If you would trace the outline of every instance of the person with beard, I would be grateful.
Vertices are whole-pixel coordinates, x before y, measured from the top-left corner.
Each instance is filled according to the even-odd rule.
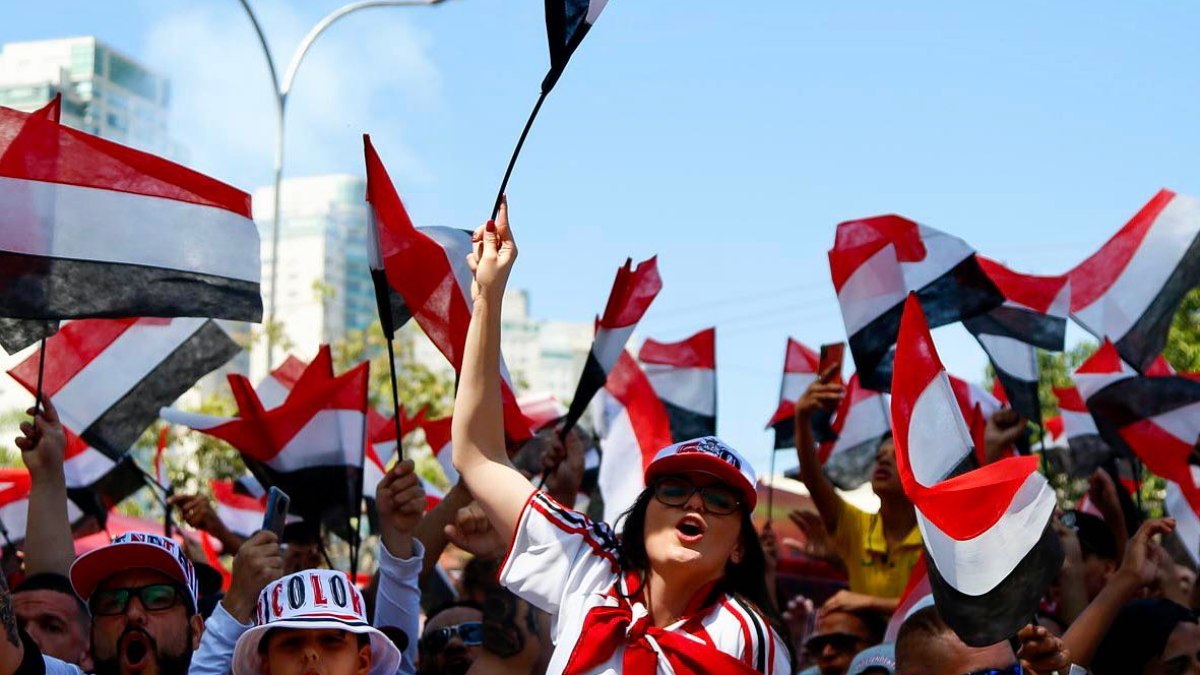
[[[479,655],[483,639],[483,614],[481,606],[469,601],[457,601],[432,610],[426,621],[426,625],[419,642],[419,660],[418,675],[465,675]]]
[[[791,673],[792,663],[781,622],[771,621],[763,551],[750,517],[757,502],[755,471],[744,457],[715,437],[704,437],[662,448],[642,472],[646,487],[626,514],[620,539],[608,526],[564,507],[534,485],[510,463],[506,450],[500,374],[500,341],[503,292],[518,252],[509,227],[507,204],[503,200],[495,222],[489,221],[472,235],[474,251],[469,255],[474,303],[466,339],[452,425],[453,463],[495,530],[504,534],[510,549],[501,568],[500,582],[517,596],[553,616],[555,648],[547,672],[646,675],[656,672]]]
[[[64,575],[51,573],[38,573],[26,578],[12,590],[13,606],[19,627],[26,632],[44,654],[81,667],[85,672],[92,669],[89,640],[91,619],[88,609],[76,595],[68,578]]]

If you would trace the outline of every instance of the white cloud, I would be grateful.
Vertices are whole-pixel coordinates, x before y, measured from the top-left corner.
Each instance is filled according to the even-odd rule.
[[[306,55],[288,100],[285,163],[285,175],[295,176],[341,172],[362,174],[361,132],[368,131],[379,138],[393,176],[424,183],[429,180],[425,164],[404,144],[411,128],[402,121],[414,113],[437,111],[441,101],[440,74],[430,55],[431,37],[403,15],[407,12],[436,11],[423,8],[373,8],[345,17],[323,33]],[[237,2],[187,4],[181,11],[158,20],[147,33],[144,55],[149,66],[170,78],[172,87],[170,134],[185,148],[185,163],[248,191],[271,182],[275,143],[275,104],[266,63],[250,22]],[[297,44],[319,16],[299,13],[294,5],[282,0],[258,0],[251,3],[270,42],[281,80]]]

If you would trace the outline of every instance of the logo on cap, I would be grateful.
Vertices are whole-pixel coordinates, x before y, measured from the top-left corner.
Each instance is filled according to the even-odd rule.
[[[260,593],[256,608],[256,621],[259,626],[276,621],[304,617],[317,617],[357,624],[366,623],[363,599],[358,589],[348,582],[344,574],[329,570],[307,570],[283,578],[270,585]]]
[[[131,543],[147,544],[162,549],[174,558],[183,574],[185,583],[194,597],[198,594],[197,589],[197,581],[194,567],[185,550],[170,538],[150,533],[136,532],[128,532],[118,536],[112,541],[112,545]]]
[[[722,442],[718,438],[709,436],[682,443],[677,450],[677,454],[694,453],[703,453],[715,456],[740,471],[741,467],[741,460],[733,450]]]

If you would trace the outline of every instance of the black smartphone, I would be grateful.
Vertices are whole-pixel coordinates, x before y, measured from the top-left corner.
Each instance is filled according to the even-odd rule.
[[[833,343],[825,344],[820,347],[820,357],[819,361],[818,374],[823,374],[831,368],[836,368],[835,375],[830,381],[833,382],[841,382],[845,346],[844,342]]]
[[[282,543],[284,528],[290,505],[290,497],[277,487],[271,487],[268,492],[266,508],[263,521],[262,529],[273,532],[277,535]]]

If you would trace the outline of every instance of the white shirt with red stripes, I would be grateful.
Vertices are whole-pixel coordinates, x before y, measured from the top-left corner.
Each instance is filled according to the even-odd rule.
[[[500,570],[500,583],[527,602],[552,615],[552,636],[556,646],[547,673],[562,673],[581,644],[598,631],[583,635],[588,612],[599,607],[630,606],[635,619],[646,614],[636,575],[618,568],[617,540],[611,528],[604,522],[593,522],[582,514],[564,507],[543,492],[535,492],[524,507],[510,549]],[[771,675],[785,675],[792,672],[786,647],[759,610],[748,602],[722,594],[700,607],[691,607],[679,621],[661,630],[692,640],[698,646],[709,645],[740,662],[748,671]],[[617,646],[604,663],[588,672],[606,674],[622,673],[625,646]],[[678,671],[656,643],[652,647],[658,655],[656,674],[675,675]]]

